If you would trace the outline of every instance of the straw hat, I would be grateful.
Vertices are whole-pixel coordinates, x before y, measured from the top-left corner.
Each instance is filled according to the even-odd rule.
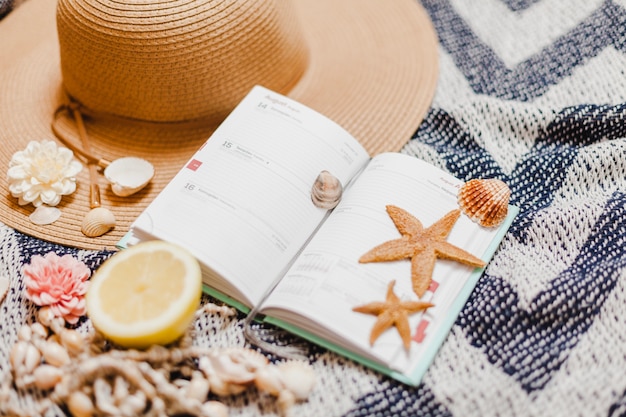
[[[18,206],[18,199],[10,194],[6,177],[1,182],[0,221],[24,233],[64,245],[90,249],[112,249],[138,215],[211,134],[216,126],[256,83],[300,101],[339,123],[357,138],[372,155],[385,151],[398,151],[414,133],[430,105],[437,81],[437,39],[430,21],[417,0],[224,0],[121,1],[117,0],[58,0],[28,0],[0,22],[0,161],[6,173],[13,153],[23,150],[30,141],[55,140],[50,126],[56,110],[71,97],[81,105],[92,155],[111,160],[125,156],[139,156],[152,162],[157,173],[148,187],[129,197],[116,197],[99,174],[102,205],[112,210],[118,222],[115,228],[99,238],[83,236],[80,225],[89,207],[89,170],[85,168],[78,174],[76,192],[63,196],[58,206],[62,216],[52,224],[38,227],[29,220],[33,205]],[[81,149],[81,141],[74,119],[60,115],[56,129]]]

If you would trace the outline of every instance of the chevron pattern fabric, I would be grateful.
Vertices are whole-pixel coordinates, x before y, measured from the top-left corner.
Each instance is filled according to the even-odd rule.
[[[439,166],[464,180],[495,177],[509,183],[513,201],[521,210],[451,330],[420,386],[410,388],[319,347],[308,345],[310,361],[318,375],[317,387],[308,402],[297,404],[293,410],[296,416],[563,416],[626,417],[626,0],[422,0],[439,36],[440,76],[434,103],[422,125],[401,151]],[[105,252],[79,251],[28,237],[6,227],[0,227],[0,273],[12,279],[12,287],[0,310],[0,347],[13,344],[20,324],[33,320],[35,309],[23,300],[23,285],[19,280],[21,267],[37,254],[70,253],[94,269],[112,254]],[[201,318],[195,324],[195,343],[213,346],[244,345],[242,314],[235,319]],[[274,400],[252,391],[225,399],[232,416],[271,416],[279,413]],[[38,393],[22,393],[15,401],[34,408],[41,399]],[[8,371],[8,348],[0,348],[0,378]],[[53,408],[45,415],[63,415],[63,410]],[[87,331],[91,324],[82,320],[78,330]]]

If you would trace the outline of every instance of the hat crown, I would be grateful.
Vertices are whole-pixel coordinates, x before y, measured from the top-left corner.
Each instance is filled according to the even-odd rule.
[[[179,121],[203,118],[218,120],[226,116],[256,83],[278,92],[286,93],[295,85],[305,71],[307,63],[307,48],[299,29],[296,15],[287,0],[176,0],[164,2],[160,0],[58,0],[57,25],[64,87],[71,96],[93,111],[152,121]]]

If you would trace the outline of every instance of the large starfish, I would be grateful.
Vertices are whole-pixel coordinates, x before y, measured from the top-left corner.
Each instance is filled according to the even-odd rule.
[[[408,319],[409,315],[426,309],[433,306],[432,303],[417,301],[401,301],[393,291],[395,279],[388,284],[386,299],[384,302],[373,302],[353,308],[353,311],[363,313],[377,315],[377,320],[372,329],[370,336],[370,344],[372,346],[381,333],[393,325],[397,328],[402,339],[405,349],[408,350],[410,346],[410,331]]]
[[[386,208],[389,216],[403,237],[380,244],[361,256],[359,262],[364,263],[373,262],[392,261],[411,258],[411,274],[413,289],[416,295],[421,298],[429,287],[432,279],[432,274],[437,258],[453,260],[470,266],[479,267],[485,266],[485,262],[466,251],[445,241],[450,232],[460,215],[460,209],[453,210],[425,230],[421,222],[405,210],[389,204]]]

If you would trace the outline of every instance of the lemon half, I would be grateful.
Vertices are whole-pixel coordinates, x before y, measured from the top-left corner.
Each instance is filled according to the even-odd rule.
[[[149,241],[138,244],[113,255],[99,267],[93,276],[86,297],[87,313],[94,327],[106,337],[118,345],[125,347],[142,349],[154,344],[168,344],[176,340],[184,334],[193,320],[195,312],[199,306],[202,289],[201,270],[196,258],[184,248],[164,241]]]

